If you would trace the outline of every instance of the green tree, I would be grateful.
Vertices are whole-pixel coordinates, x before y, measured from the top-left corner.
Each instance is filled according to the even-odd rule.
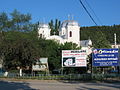
[[[59,35],[59,30],[61,22],[57,19],[56,19],[54,24],[53,20],[51,20],[49,24],[51,31],[51,35]]]
[[[55,34],[58,35],[59,35],[60,22],[57,18],[55,21]]]
[[[20,31],[18,30],[23,31],[27,31],[31,30],[31,23],[30,25],[31,15],[29,14],[22,14],[15,9],[11,14],[12,20],[11,21],[12,25],[11,29],[14,30]]]
[[[8,30],[8,22],[9,20],[7,14],[5,12],[1,12],[3,13],[0,13],[0,31],[4,31]]]
[[[62,50],[78,50],[82,47],[78,47],[78,45],[74,43],[70,42],[67,42],[61,45],[61,47]]]
[[[52,19],[49,23],[50,28],[51,30],[50,34],[53,35],[54,33],[54,24]]]
[[[90,38],[92,41],[94,49],[95,48],[111,48],[110,43],[108,39],[107,37],[106,39],[106,34],[100,30],[103,28],[97,27],[84,27],[82,28],[81,29],[81,39],[84,40]]]
[[[23,36],[22,34],[24,33],[20,32],[7,32],[7,34],[8,34],[10,35],[7,35],[6,34],[6,38],[3,43],[1,47],[2,47],[1,51],[3,52],[0,54],[4,55],[4,64],[5,68],[9,70],[10,69],[16,69],[16,67],[26,68],[26,66],[27,66],[31,67],[32,65],[32,64],[36,58],[36,56],[37,58],[39,54],[38,54],[36,46],[33,44],[32,40],[29,39],[21,36]],[[11,36],[10,33],[13,35],[14,36]]]

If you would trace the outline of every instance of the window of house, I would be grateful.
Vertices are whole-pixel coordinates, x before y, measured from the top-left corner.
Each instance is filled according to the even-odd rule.
[[[70,37],[72,37],[72,31],[70,31],[69,36]]]

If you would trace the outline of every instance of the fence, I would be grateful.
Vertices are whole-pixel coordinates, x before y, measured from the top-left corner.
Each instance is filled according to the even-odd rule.
[[[15,73],[10,73],[6,76],[3,75],[5,74],[0,74],[0,77],[3,78],[4,77],[9,78],[24,79],[31,79],[46,80],[73,80],[84,81],[97,80],[101,81],[106,80],[115,80],[120,81],[120,74],[71,74],[67,75],[55,74],[23,74],[22,76],[18,76],[20,75]]]

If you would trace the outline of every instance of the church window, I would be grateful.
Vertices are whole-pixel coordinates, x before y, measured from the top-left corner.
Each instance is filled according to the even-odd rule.
[[[69,36],[70,37],[72,37],[72,31],[70,31]]]

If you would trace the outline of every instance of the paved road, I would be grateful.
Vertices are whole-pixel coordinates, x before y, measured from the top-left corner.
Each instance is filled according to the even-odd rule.
[[[9,81],[5,80],[0,80],[0,90],[120,90],[120,83],[99,83],[101,82],[97,83],[89,82],[89,83],[73,82],[72,83],[68,82],[54,81],[45,81],[33,80],[19,81],[7,80]]]

